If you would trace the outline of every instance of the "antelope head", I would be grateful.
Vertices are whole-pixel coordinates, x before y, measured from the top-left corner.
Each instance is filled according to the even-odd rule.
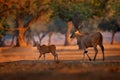
[[[78,35],[81,35],[80,31],[76,30],[73,32],[72,33],[70,37],[71,38],[75,38],[77,34]]]

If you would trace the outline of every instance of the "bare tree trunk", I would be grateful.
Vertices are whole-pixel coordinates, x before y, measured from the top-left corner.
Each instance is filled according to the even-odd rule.
[[[3,41],[1,36],[0,39],[0,47],[3,47],[4,45],[4,39]]]
[[[34,38],[35,37],[32,38],[33,42],[33,47],[37,46],[37,44]]]
[[[115,34],[117,32],[112,32],[111,44],[112,45],[114,40]]]
[[[0,35],[0,47],[5,47],[6,46],[4,42],[5,41],[5,37],[4,36],[6,35]]]
[[[51,40],[53,33],[54,32],[50,32],[49,34],[49,38],[48,45],[52,44],[51,43]]]
[[[17,45],[15,46],[25,47],[26,45],[25,39],[24,38],[24,34],[26,30],[26,28],[24,28],[23,24],[21,19],[18,19],[18,29],[17,27],[18,32],[17,41]]]
[[[13,34],[12,39],[10,46],[10,47],[14,47],[15,44],[14,43],[15,36]]]
[[[68,22],[67,23],[67,31],[65,35],[65,41],[64,45],[66,46],[67,45],[71,45],[70,33],[73,27],[73,25],[71,21],[70,21]]]
[[[37,37],[38,35],[40,46],[41,44],[41,42],[43,38],[47,35],[47,32],[44,32],[41,37],[39,32],[37,32]]]
[[[23,28],[19,28],[19,32],[18,39],[20,46],[21,47],[25,47],[26,45],[26,43],[24,37],[25,29]]]
[[[2,38],[0,36],[0,48],[2,45]]]

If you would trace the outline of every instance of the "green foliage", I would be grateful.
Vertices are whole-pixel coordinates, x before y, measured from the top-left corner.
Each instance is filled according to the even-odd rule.
[[[2,17],[0,20],[0,37],[3,37],[5,35],[7,35],[5,34],[9,31],[5,29],[8,29],[10,27],[6,20],[5,21]]]
[[[99,28],[104,31],[108,31],[115,32],[120,31],[120,21],[118,20],[120,17],[119,15],[119,17],[115,18],[117,17],[114,17],[109,20],[104,19],[99,23],[98,28]]]
[[[1,38],[4,34],[5,36],[5,31],[4,30],[0,30],[0,36]]]
[[[71,20],[76,12],[80,14],[83,18],[83,20],[87,19],[89,17],[93,14],[92,11],[91,6],[89,5],[87,5],[83,3],[78,3],[66,2],[68,3],[62,2],[61,4],[54,2],[51,4],[51,8],[52,8],[54,12],[52,16],[54,17],[58,17],[65,21],[67,21]]]
[[[110,3],[105,5],[110,5],[111,7],[111,11],[109,10],[111,12],[108,13],[106,12],[107,15],[109,15],[109,13],[113,13],[114,15],[109,18],[108,18],[105,16],[103,20],[101,22],[98,27],[99,28],[104,31],[112,31],[113,32],[120,31],[120,4],[119,0],[115,0],[117,1],[111,2],[111,5]]]
[[[5,20],[2,25],[4,28],[9,28],[9,25]]]
[[[113,8],[116,12],[116,15],[120,15],[120,3],[115,3],[117,4],[113,4]]]
[[[120,15],[120,5],[119,0],[115,0],[114,2],[111,2],[111,0],[89,0],[86,4],[84,0],[14,0],[2,0],[0,4],[0,18],[1,16],[0,21],[1,21],[3,17],[9,18],[13,18],[12,19],[14,22],[15,23],[15,20],[18,18],[22,18],[24,24],[28,23],[30,20],[40,15],[42,15],[42,18],[45,18],[41,20],[41,22],[46,20],[47,22],[50,16],[52,20],[51,21],[53,22],[50,22],[51,26],[47,26],[48,30],[53,30],[57,32],[58,31],[64,33],[66,29],[64,21],[66,21],[66,22],[72,19],[75,13],[79,13],[80,16],[82,16],[82,21],[85,20],[86,20],[90,17],[95,16],[101,17],[100,18],[109,13],[106,12],[107,8],[106,10],[107,5],[113,6],[112,7],[114,11],[115,9],[115,15]],[[6,20],[6,22],[2,23],[1,22],[2,27],[8,28],[11,27],[11,24],[9,27],[9,25]],[[0,34],[2,34],[8,31],[0,30]],[[49,13],[48,14],[48,15],[44,15],[44,13]],[[12,26],[16,26],[16,24],[12,24],[14,25]],[[108,27],[104,27],[107,29],[108,29],[109,25]],[[39,13],[42,12],[44,12],[43,13]],[[52,13],[52,16],[49,15],[51,15]],[[112,16],[115,17],[117,16]]]
[[[67,27],[67,25],[64,21],[58,18],[53,20],[47,24],[48,30],[49,32],[53,31],[51,32],[59,32],[64,34],[65,32],[66,34],[67,29],[66,25]]]

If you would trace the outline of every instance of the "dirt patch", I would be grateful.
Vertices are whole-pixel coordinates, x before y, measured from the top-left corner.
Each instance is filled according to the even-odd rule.
[[[52,61],[47,61],[46,63],[37,61],[16,61],[18,62],[14,62],[0,63],[0,80],[78,80],[82,79],[87,80],[93,79],[94,80],[120,80],[120,75],[119,77],[120,71],[120,63],[118,62],[84,62],[86,63],[75,61],[71,62],[63,61],[56,63]]]

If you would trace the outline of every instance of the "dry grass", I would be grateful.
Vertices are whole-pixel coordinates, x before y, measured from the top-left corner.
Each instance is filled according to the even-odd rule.
[[[119,77],[120,71],[120,44],[116,44],[112,45],[108,44],[104,44],[105,48],[105,56],[106,60],[104,61],[102,61],[102,53],[100,49],[99,50],[97,58],[97,61],[94,62],[94,61],[89,62],[86,56],[86,61],[84,62],[81,60],[83,51],[81,50],[80,52],[77,48],[77,46],[57,46],[57,52],[59,56],[59,62],[54,62],[53,60],[53,56],[49,54],[46,55],[47,62],[43,62],[43,60],[41,57],[40,61],[37,61],[37,60],[39,53],[35,47],[13,48],[5,47],[7,48],[1,48],[0,55],[0,80],[92,80],[120,80],[120,75]],[[93,59],[94,53],[94,52],[92,48],[89,48],[89,54]]]

